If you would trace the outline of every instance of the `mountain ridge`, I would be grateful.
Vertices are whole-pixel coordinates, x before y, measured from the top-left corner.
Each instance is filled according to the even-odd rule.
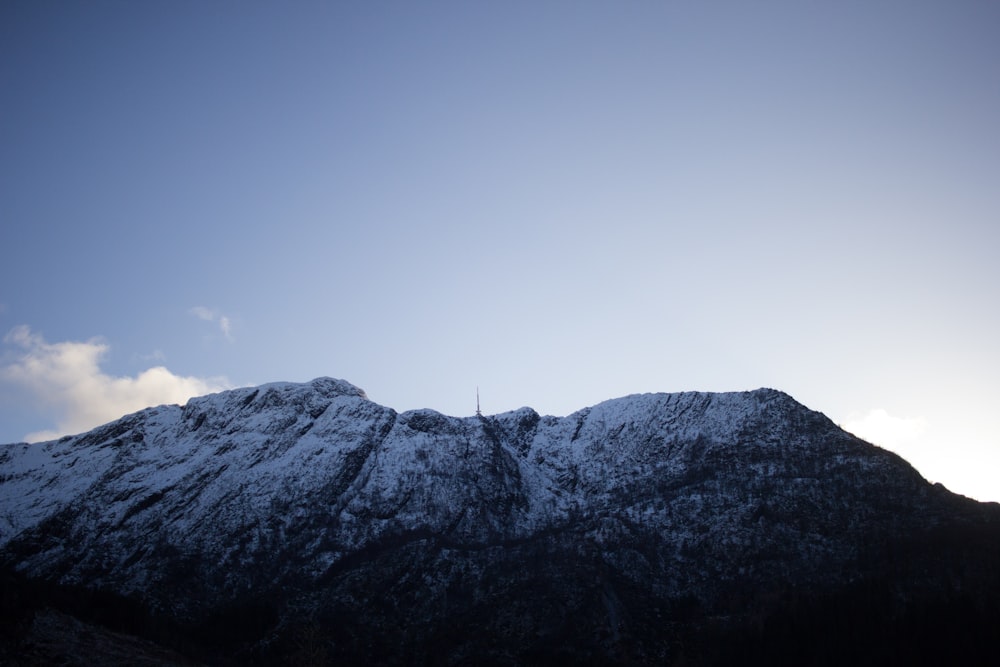
[[[766,591],[808,590],[816,595],[845,590],[861,581],[886,580],[892,550],[921,549],[923,535],[968,531],[991,534],[979,551],[994,553],[1000,506],[977,503],[930,484],[899,456],[864,442],[779,390],[632,394],[554,418],[523,408],[495,415],[451,417],[427,408],[398,412],[370,401],[361,389],[343,380],[319,378],[307,383],[272,383],[191,399],[186,405],[149,408],[79,435],[36,445],[13,444],[0,447],[0,564],[21,578],[138,599],[148,612],[188,627],[211,625],[213,619],[252,616],[260,628],[237,642],[241,658],[269,662],[302,617],[315,619],[330,655],[351,661],[408,662],[407,657],[456,664],[473,657],[518,663],[535,654],[616,661],[625,643],[637,650],[642,662],[677,658],[677,647],[730,605],[737,627],[759,612]],[[950,591],[943,577],[911,587],[933,597]],[[973,558],[991,587],[999,575]],[[686,604],[699,621],[677,620]],[[491,641],[472,635],[473,619]],[[469,633],[440,637],[452,625]],[[663,627],[636,615],[645,608]]]

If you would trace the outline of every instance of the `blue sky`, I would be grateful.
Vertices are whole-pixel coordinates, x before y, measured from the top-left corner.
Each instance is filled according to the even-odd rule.
[[[630,392],[777,388],[909,459],[927,478],[983,500],[1000,500],[1000,429],[996,424],[1000,370],[1000,6],[987,2],[506,2],[500,3],[4,2],[0,14],[0,442],[80,431],[135,409],[225,387],[329,375],[350,380],[383,405],[472,415],[478,385],[485,413],[527,406],[557,416]]]

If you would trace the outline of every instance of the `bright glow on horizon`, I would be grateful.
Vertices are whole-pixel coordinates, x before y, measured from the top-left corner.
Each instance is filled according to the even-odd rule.
[[[912,417],[904,418],[892,416],[884,409],[876,408],[863,415],[853,415],[842,425],[844,429],[868,441],[886,448],[894,450],[911,442],[920,437],[927,430],[927,421],[922,417]]]
[[[931,482],[940,482],[952,491],[984,501],[1000,502],[1000,494],[997,489],[995,472],[1000,464],[1000,456],[987,437],[960,426],[961,420],[954,418],[946,420],[943,428],[935,428],[923,417],[897,417],[878,407],[863,414],[852,414],[841,426],[846,430],[869,442],[899,454]]]

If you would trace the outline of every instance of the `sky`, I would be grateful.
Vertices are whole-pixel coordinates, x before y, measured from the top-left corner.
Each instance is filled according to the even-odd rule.
[[[1000,501],[1000,4],[988,1],[532,2],[33,2],[0,2],[0,442],[35,441],[83,431],[137,409],[231,387],[332,376],[352,381],[373,400],[398,410],[432,408],[457,417],[475,413],[477,386],[485,414],[527,407],[560,416],[613,397],[648,392],[780,389],[853,432],[903,455],[928,479],[980,500]]]

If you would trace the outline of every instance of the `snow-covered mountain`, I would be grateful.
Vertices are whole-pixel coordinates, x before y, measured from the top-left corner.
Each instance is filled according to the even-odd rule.
[[[730,655],[711,640],[718,635],[765,653],[774,637],[761,624],[792,609],[828,600],[871,608],[871,586],[905,630],[912,614],[964,594],[991,621],[998,604],[984,609],[980,591],[1000,591],[1000,506],[972,502],[926,482],[902,458],[857,439],[779,391],[634,395],[605,402],[562,418],[541,416],[529,408],[492,416],[450,417],[428,409],[399,413],[369,401],[360,389],[342,380],[321,378],[305,384],[277,383],[192,399],[187,405],[150,408],[83,434],[51,442],[0,446],[0,561],[20,588],[104,595],[102,604],[138,610],[160,640],[209,662],[351,661],[372,663],[517,664],[563,660],[620,663],[725,662]]]

